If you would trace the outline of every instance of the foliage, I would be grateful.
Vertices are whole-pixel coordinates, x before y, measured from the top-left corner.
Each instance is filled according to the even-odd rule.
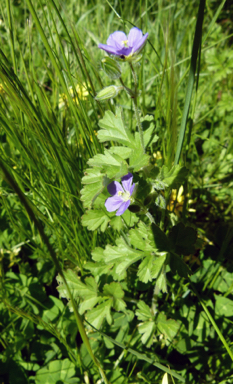
[[[6,1],[6,6],[1,6],[0,31],[0,173],[0,281],[1,287],[0,318],[1,329],[0,378],[2,383],[16,384],[65,383],[165,383],[169,380],[176,383],[232,383],[233,266],[232,194],[233,148],[231,109],[233,98],[233,56],[230,46],[232,31],[228,2],[200,1],[200,10],[195,2],[106,2],[59,2],[55,0],[42,1]],[[127,34],[134,25],[149,34],[146,46],[132,61],[109,56],[96,47],[115,31],[122,30]],[[135,186],[128,209],[120,216],[106,210],[105,201],[110,195],[107,188],[112,181],[120,181],[128,173],[132,173]]]

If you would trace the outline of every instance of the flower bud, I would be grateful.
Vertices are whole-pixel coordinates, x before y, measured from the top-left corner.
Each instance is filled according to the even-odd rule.
[[[112,80],[117,79],[121,76],[121,68],[119,64],[113,59],[109,57],[105,57],[101,62],[101,66],[104,71]]]
[[[103,88],[100,92],[99,91],[95,98],[98,101],[106,100],[112,98],[116,97],[118,94],[123,88],[123,86],[116,86],[113,85]]]
[[[140,210],[140,206],[139,206],[135,204],[131,205],[130,205],[128,209],[133,213],[138,213]]]

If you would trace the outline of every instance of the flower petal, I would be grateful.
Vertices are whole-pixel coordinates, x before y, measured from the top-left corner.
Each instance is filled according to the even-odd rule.
[[[135,27],[131,29],[128,35],[128,43],[130,47],[134,47],[135,44],[137,44],[137,42],[141,40],[143,36],[142,32],[139,28]]]
[[[98,46],[101,50],[102,49],[111,54],[117,55],[117,49],[114,47],[103,44],[99,44]]]
[[[116,195],[119,191],[124,192],[124,191],[120,183],[116,181],[111,182],[107,187],[108,191],[111,195]]]
[[[123,203],[124,205],[124,203],[120,197],[115,195],[116,196],[109,197],[105,202],[105,206],[108,212],[112,212],[120,208]]]
[[[129,192],[132,184],[133,178],[133,177],[132,173],[128,173],[128,174],[124,176],[121,178],[122,184],[125,190],[125,191]]]
[[[120,49],[124,46],[123,41],[127,41],[127,37],[124,32],[120,31],[116,31],[110,35],[107,41],[107,45],[114,47],[119,50]]]
[[[148,33],[146,33],[138,42],[137,41],[133,47],[133,49],[134,53],[139,53],[143,48],[146,43],[148,35]]]
[[[126,56],[130,55],[133,49],[131,48],[133,47],[126,48],[128,47],[122,47],[121,49],[117,51],[117,55],[120,56]]]
[[[134,182],[130,188],[129,193],[130,191],[130,196],[131,196],[133,192],[135,187],[135,183]]]
[[[121,215],[126,211],[130,204],[130,200],[127,201],[122,203],[117,212],[116,211],[116,216],[120,216]]]

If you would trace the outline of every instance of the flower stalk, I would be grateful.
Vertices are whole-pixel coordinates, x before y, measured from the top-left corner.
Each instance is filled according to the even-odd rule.
[[[134,108],[136,118],[138,127],[139,135],[142,148],[144,153],[146,152],[145,149],[143,134],[142,124],[141,124],[138,107],[137,104],[138,91],[137,88],[137,76],[135,72],[134,68],[131,62],[129,64],[131,69],[134,80],[135,88],[134,97],[132,97],[132,100]]]

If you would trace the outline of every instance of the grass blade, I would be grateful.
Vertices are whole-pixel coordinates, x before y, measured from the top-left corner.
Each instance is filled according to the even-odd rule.
[[[205,0],[200,0],[197,20],[196,25],[195,34],[193,44],[191,59],[189,75],[187,87],[183,112],[181,123],[179,136],[177,146],[174,164],[176,166],[179,162],[183,144],[188,116],[191,100],[195,77],[196,67],[198,56],[199,49],[201,49],[202,29],[203,20],[204,18]]]

